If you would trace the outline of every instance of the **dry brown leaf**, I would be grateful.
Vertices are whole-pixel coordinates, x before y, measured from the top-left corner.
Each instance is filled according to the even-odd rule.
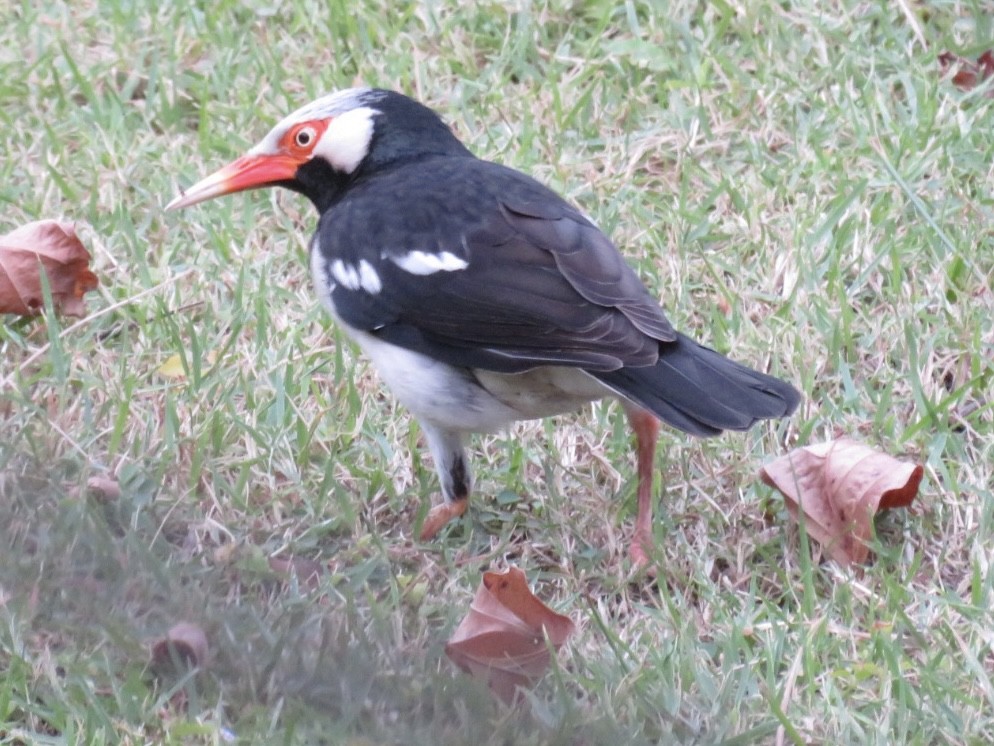
[[[314,590],[318,585],[325,570],[324,565],[317,561],[304,558],[283,558],[269,557],[268,562],[271,571],[281,575],[295,575],[300,585],[310,590]]]
[[[166,667],[177,661],[186,666],[195,667],[203,666],[207,659],[208,653],[208,645],[206,635],[200,627],[188,622],[180,622],[173,626],[168,632],[164,638],[154,643],[151,650],[152,664],[157,667]]]
[[[120,484],[116,478],[105,474],[90,477],[87,482],[87,490],[95,497],[106,502],[110,502],[119,499],[122,495]]]
[[[446,653],[459,667],[474,677],[487,681],[492,691],[506,703],[514,702],[518,688],[526,688],[546,671],[550,663],[549,644],[557,651],[574,631],[575,626],[570,618],[552,611],[530,592],[524,572],[515,566],[503,572],[486,572],[466,616],[455,631],[446,646]]]
[[[76,235],[73,224],[54,220],[43,220],[27,224],[0,238],[0,312],[35,316],[43,307],[43,295],[40,269],[44,269],[56,309],[69,316],[81,317],[86,314],[82,296],[98,286],[98,277],[89,270],[90,255]]]
[[[916,494],[923,476],[923,468],[919,465],[901,461],[853,440],[844,438],[824,443],[798,448],[768,464],[759,471],[761,479],[784,494],[790,515],[796,520],[799,506],[804,511],[807,533],[824,546],[829,555],[840,564],[863,563],[869,555],[867,541],[871,538],[873,517],[878,510],[909,506]]]
[[[970,90],[984,82],[994,74],[994,50],[987,50],[978,57],[976,63],[949,52],[945,52],[939,55],[938,59],[943,76],[952,70],[953,72],[951,79],[954,85],[964,90]],[[988,96],[994,95],[994,92],[988,92]]]

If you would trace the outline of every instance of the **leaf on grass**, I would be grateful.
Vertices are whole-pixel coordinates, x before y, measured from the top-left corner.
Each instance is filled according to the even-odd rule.
[[[39,313],[43,305],[41,270],[45,273],[55,308],[68,316],[85,316],[84,294],[98,286],[98,278],[89,268],[90,255],[76,235],[73,224],[54,220],[43,220],[27,224],[0,238],[0,312],[34,316]]]
[[[118,481],[115,477],[105,474],[101,474],[89,478],[87,482],[87,489],[92,495],[100,500],[107,502],[115,501],[120,498],[122,493],[120,485]]]
[[[208,645],[205,633],[199,626],[188,622],[179,622],[170,629],[164,638],[155,642],[152,647],[151,654],[153,667],[163,668],[176,664],[188,667],[199,667],[205,664],[208,654]]]
[[[964,90],[971,90],[978,85],[984,82],[994,74],[994,50],[987,50],[979,56],[975,62],[946,51],[939,55],[938,59],[943,76],[952,71],[951,79],[954,85]],[[994,91],[988,91],[987,96],[994,96]]]
[[[287,558],[269,557],[268,563],[271,570],[279,575],[296,576],[298,583],[309,590],[314,590],[318,585],[326,567],[316,560],[294,557]]]
[[[157,374],[165,378],[175,380],[181,380],[186,378],[186,370],[184,369],[182,357],[179,353],[174,353],[167,358],[156,370]],[[207,373],[215,364],[217,360],[217,353],[213,350],[209,350],[204,359],[207,365],[203,369],[203,373]]]
[[[182,379],[186,375],[180,354],[176,353],[166,359],[156,371],[161,376],[170,379]]]
[[[865,562],[869,554],[867,542],[871,537],[873,517],[878,510],[909,506],[916,495],[923,476],[923,468],[919,465],[901,461],[851,439],[839,439],[834,441],[798,448],[768,464],[759,471],[761,479],[784,494],[789,513],[796,521],[799,507],[804,511],[807,533],[824,546],[829,555],[842,565]]]
[[[471,604],[470,610],[446,645],[446,653],[460,668],[474,677],[487,681],[492,691],[506,703],[512,703],[517,695],[517,689],[527,687],[541,676],[550,665],[549,644],[557,651],[573,633],[575,626],[569,617],[553,612],[529,591],[525,573],[514,566],[503,572],[486,572]]]

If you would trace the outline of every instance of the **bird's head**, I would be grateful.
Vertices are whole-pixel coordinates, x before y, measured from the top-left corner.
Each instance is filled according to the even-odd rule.
[[[402,94],[379,89],[351,88],[330,94],[316,100],[285,117],[254,147],[241,157],[191,186],[167,205],[169,210],[187,207],[215,197],[255,188],[282,186],[304,194],[322,212],[335,201],[352,181],[360,176],[402,162],[434,155],[471,156],[434,112]]]

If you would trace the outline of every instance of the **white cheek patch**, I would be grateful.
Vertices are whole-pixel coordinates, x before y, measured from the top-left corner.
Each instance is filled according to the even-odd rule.
[[[368,153],[374,127],[374,117],[380,112],[369,107],[360,107],[345,112],[332,119],[313,151],[313,155],[321,157],[339,171],[350,174],[354,172]]]
[[[394,262],[398,267],[411,274],[423,276],[433,274],[440,271],[450,272],[465,269],[469,263],[453,253],[445,251],[439,253],[427,252],[419,250],[414,250],[405,254],[399,255],[386,255],[388,259]]]
[[[351,265],[337,258],[331,265],[331,274],[337,282],[347,289],[355,291],[360,289],[372,294],[378,294],[382,288],[381,280],[372,265],[367,260],[361,260],[358,265]]]

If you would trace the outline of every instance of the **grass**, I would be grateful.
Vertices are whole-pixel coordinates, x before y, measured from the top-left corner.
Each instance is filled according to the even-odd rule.
[[[945,49],[973,57],[994,44],[990,9],[978,2],[704,3],[349,3],[179,2],[169,3],[18,3],[0,10],[1,230],[44,216],[77,220],[102,282],[86,320],[5,318],[0,332],[0,741],[7,743],[945,743],[981,744],[993,739],[994,433],[991,400],[994,341],[990,101],[986,88],[962,92],[941,77],[936,56]],[[610,405],[475,440],[478,491],[468,519],[425,546],[410,531],[437,486],[417,429],[314,303],[303,257],[316,216],[291,193],[248,193],[168,216],[160,208],[178,189],[244,151],[292,107],[356,81],[401,89],[438,108],[475,152],[530,172],[581,205],[609,232],[681,329],[798,384],[806,401],[791,421],[701,443],[667,431],[660,446],[659,581],[629,578],[624,550],[634,513],[634,463],[622,416]],[[839,570],[789,524],[781,500],[756,480],[757,467],[788,447],[847,433],[926,465],[926,479],[914,509],[880,518],[876,559],[864,569]],[[521,710],[504,711],[444,659],[443,644],[466,611],[482,570],[511,561],[523,566],[540,596],[578,621],[580,631]],[[211,642],[209,664],[197,675],[151,670],[149,645],[180,619],[200,624]],[[267,559],[294,555],[329,567],[316,589],[272,570]],[[116,501],[86,494],[88,478],[113,473],[124,487]],[[156,372],[173,353],[182,356],[183,381]]]

